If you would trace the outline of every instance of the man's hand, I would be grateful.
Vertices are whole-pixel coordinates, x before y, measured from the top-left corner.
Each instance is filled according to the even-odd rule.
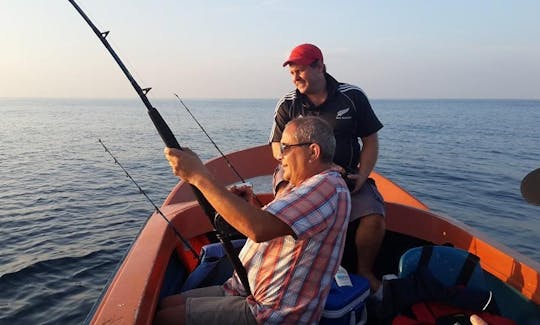
[[[367,177],[359,175],[360,174],[349,174],[348,173],[347,178],[354,181],[355,183],[354,189],[350,192],[353,193],[354,193],[358,191],[363,185],[366,182],[367,178]]]
[[[255,199],[255,194],[254,194],[252,186],[248,184],[244,183],[237,185],[233,185],[228,188],[230,192],[242,198],[247,202],[254,206],[259,207],[260,207],[256,200]]]
[[[182,150],[166,147],[164,150],[165,157],[169,162],[174,174],[190,184],[195,184],[200,177],[211,177],[209,172],[200,159],[194,152],[187,148]]]

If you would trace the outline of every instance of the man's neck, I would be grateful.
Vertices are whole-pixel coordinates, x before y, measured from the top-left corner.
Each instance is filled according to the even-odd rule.
[[[319,106],[326,101],[327,97],[327,94],[326,89],[323,93],[311,94],[307,95],[308,99],[316,106]]]
[[[330,169],[332,166],[332,164],[324,163],[317,163],[317,165],[310,168],[308,172],[306,173],[304,178],[294,186],[296,187],[300,186],[303,182],[310,178],[323,172],[326,170]]]
[[[319,106],[326,101],[327,97],[328,97],[327,84],[326,77],[325,79],[324,74],[322,78],[318,83],[315,88],[314,90],[309,93],[305,94],[308,98],[315,106]]]

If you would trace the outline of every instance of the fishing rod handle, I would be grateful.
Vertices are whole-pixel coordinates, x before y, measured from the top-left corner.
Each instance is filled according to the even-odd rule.
[[[162,117],[160,113],[154,107],[150,107],[147,111],[160,136],[167,147],[176,149],[183,150],[169,127]],[[215,209],[211,205],[206,198],[199,189],[194,186],[190,184],[192,190],[197,200],[207,216],[209,217],[211,222],[213,221],[211,216],[215,215]]]
[[[152,107],[147,110],[147,112],[158,132],[163,141],[167,147],[172,148],[183,150],[183,149],[179,144],[177,140],[168,125],[164,120],[159,112],[154,108]]]

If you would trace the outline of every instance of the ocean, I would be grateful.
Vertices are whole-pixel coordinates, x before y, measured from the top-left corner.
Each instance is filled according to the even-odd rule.
[[[163,144],[146,114],[142,102],[135,100],[25,99],[0,99],[0,286],[0,324],[78,324],[82,322],[153,208],[97,142],[100,138],[158,206],[177,182],[163,156]],[[540,100],[371,100],[372,106],[385,127],[379,132],[380,152],[376,170],[400,185],[437,212],[454,218],[484,233],[493,239],[538,262],[540,255],[537,244],[540,240],[540,207],[527,204],[520,196],[520,181],[529,172],[540,167]],[[224,153],[267,142],[276,100],[185,100],[183,100]],[[190,147],[206,160],[219,154],[177,100],[151,100],[168,122],[181,145]]]

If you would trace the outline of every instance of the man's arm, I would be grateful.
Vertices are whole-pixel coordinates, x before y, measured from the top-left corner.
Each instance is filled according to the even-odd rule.
[[[274,118],[271,131],[270,136],[269,142],[271,143],[273,156],[277,161],[280,156],[280,142],[282,134],[286,124],[291,120],[289,113],[290,108],[283,97],[278,103],[275,109],[274,114]]]
[[[243,234],[255,242],[261,242],[288,235],[294,235],[292,229],[285,223],[270,213],[255,207],[251,205],[241,198],[227,190],[226,188],[217,182],[200,160],[193,152],[188,149],[181,151],[176,149],[166,148],[165,154],[173,170],[174,174],[180,177],[185,181],[197,187],[209,202],[215,209],[226,221]]]
[[[351,177],[356,179],[356,184],[353,193],[359,190],[365,182],[374,168],[378,157],[378,149],[379,149],[377,132],[365,137],[361,137],[362,145],[362,149],[360,153],[360,159],[358,169],[358,174]]]

